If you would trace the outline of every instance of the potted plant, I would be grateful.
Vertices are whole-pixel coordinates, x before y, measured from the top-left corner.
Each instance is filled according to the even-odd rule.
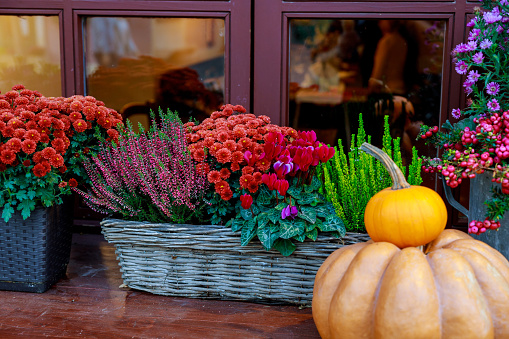
[[[121,133],[117,143],[103,143],[99,154],[84,164],[93,182],[89,193],[75,188],[94,209],[112,214],[101,222],[106,239],[116,246],[125,285],[158,294],[177,296],[262,301],[307,305],[311,303],[314,274],[325,258],[335,249],[344,245],[369,239],[368,235],[346,233],[342,220],[338,218],[332,205],[318,191],[322,183],[316,175],[316,166],[331,159],[334,149],[320,143],[313,132],[298,132],[291,128],[271,124],[269,117],[247,114],[242,106],[226,105],[199,124],[192,122],[182,124],[175,113],[159,111],[160,122],[154,118],[150,131],[135,133],[131,127]]]
[[[508,222],[502,217],[509,208],[509,180],[508,153],[509,128],[508,71],[509,61],[506,48],[509,35],[509,4],[504,1],[498,2],[482,1],[482,9],[476,8],[474,17],[467,25],[470,29],[468,41],[457,45],[453,51],[456,72],[464,76],[463,86],[468,99],[465,108],[456,108],[451,111],[455,122],[446,121],[440,132],[437,126],[422,126],[421,136],[431,144],[438,146],[441,151],[439,158],[427,158],[424,162],[424,171],[440,173],[446,185],[446,193],[470,178],[470,205],[468,210],[452,200],[452,195],[448,193],[448,198],[455,207],[469,217],[468,231],[476,237],[485,241],[509,258],[509,232],[505,226],[498,232],[500,226]]]
[[[27,89],[22,85],[15,85],[12,90],[0,95],[0,171],[3,187],[0,194],[1,225],[0,240],[0,289],[23,291],[44,292],[64,274],[68,263],[71,243],[72,208],[60,206],[71,192],[71,188],[86,180],[86,176],[79,160],[87,153],[93,153],[97,146],[98,137],[116,138],[117,132],[112,128],[120,121],[118,113],[105,107],[103,103],[91,97],[75,96],[68,98],[43,97],[39,92]]]

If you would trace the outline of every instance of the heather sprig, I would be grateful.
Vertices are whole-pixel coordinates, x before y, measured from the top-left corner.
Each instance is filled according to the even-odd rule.
[[[391,177],[381,163],[359,149],[363,142],[370,142],[371,136],[366,135],[361,114],[359,114],[359,127],[357,135],[352,135],[353,144],[351,150],[346,154],[340,138],[334,157],[328,162],[318,167],[319,177],[325,182],[321,192],[334,207],[337,214],[344,222],[347,231],[364,233],[364,211],[368,202],[377,192],[391,186]],[[384,116],[384,122],[383,149],[396,163],[403,173],[407,173],[406,168],[402,162],[399,138],[393,139],[390,135],[388,116]],[[417,156],[417,152],[414,146],[412,161],[409,167],[407,179],[411,185],[418,185],[423,181],[420,175],[421,163]]]
[[[156,122],[154,115],[150,130],[136,133],[129,123],[126,130],[122,131],[116,143],[103,142],[97,155],[90,161],[85,161],[84,165],[91,180],[91,192],[84,192],[78,189],[74,190],[84,197],[87,204],[95,211],[120,214],[125,218],[142,221],[185,223],[189,221],[199,221],[201,211],[204,206],[202,200],[207,186],[206,173],[196,168],[196,163],[188,149],[185,132],[182,123],[176,114],[170,111],[166,112],[160,111],[161,122]]]

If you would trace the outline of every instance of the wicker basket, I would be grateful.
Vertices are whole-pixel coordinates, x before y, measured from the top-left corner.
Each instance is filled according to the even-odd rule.
[[[145,222],[137,222],[114,219],[106,219],[101,222],[103,233],[107,241],[115,245],[124,283],[128,287],[161,295],[229,300],[239,300],[264,303],[311,305],[314,280],[317,271],[325,259],[335,250],[342,246],[369,240],[367,234],[349,233],[342,239],[319,237],[316,242],[308,241],[297,244],[297,248],[291,256],[285,257],[276,251],[265,251],[260,244],[253,242],[246,246],[240,246],[240,235],[223,226],[157,224]]]
[[[2,219],[0,223],[0,289],[4,290],[42,293],[46,291],[64,275],[69,261],[72,238],[72,209],[68,203],[64,205],[54,206],[49,208],[37,207],[27,220],[23,220],[19,212],[14,215],[6,224]]]

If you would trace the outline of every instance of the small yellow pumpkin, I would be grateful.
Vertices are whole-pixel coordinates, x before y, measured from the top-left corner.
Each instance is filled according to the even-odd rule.
[[[436,238],[445,228],[447,221],[447,211],[443,199],[433,190],[423,186],[415,186],[409,185],[400,169],[385,152],[370,144],[364,143],[360,149],[380,160],[388,171],[393,182],[393,186],[380,191],[369,200],[365,210],[364,219],[366,230],[373,241],[384,241],[392,243],[400,248],[425,245]]]
[[[416,339],[452,338],[467,339],[509,338],[509,263],[499,252],[482,242],[475,240],[465,233],[455,230],[444,230],[439,237],[422,250],[412,247],[401,249],[389,242],[372,242],[360,243],[340,248],[328,257],[317,272],[313,293],[312,310],[314,321],[322,338],[357,339],[361,338]]]

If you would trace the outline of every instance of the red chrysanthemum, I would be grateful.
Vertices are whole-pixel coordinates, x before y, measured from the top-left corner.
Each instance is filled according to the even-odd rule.
[[[58,169],[60,173],[65,173],[67,171],[67,167],[64,165]]]
[[[33,153],[32,160],[36,163],[41,163],[39,162],[43,161],[44,157],[42,156],[42,152],[40,151]]]
[[[220,130],[217,135],[216,139],[221,142],[223,143],[230,138],[228,132],[224,131],[225,130]]]
[[[231,173],[227,168],[223,168],[219,171],[221,178],[225,180],[229,178]]]
[[[71,111],[75,112],[80,111],[83,109],[83,104],[78,100],[74,100],[70,105],[70,107]]]
[[[269,169],[271,164],[270,161],[269,161],[265,159],[260,159],[262,160],[258,160],[255,164],[255,167],[259,169],[261,172],[265,172]]]
[[[249,183],[247,187],[248,191],[251,193],[255,193],[257,192],[259,183],[254,180],[250,182]]]
[[[232,172],[238,171],[240,168],[240,167],[239,163],[235,162],[231,164],[230,168]]]
[[[219,143],[214,143],[209,149],[209,153],[214,156],[216,156],[217,152],[222,148],[222,145]]]
[[[52,122],[51,118],[47,117],[43,117],[39,119],[38,123],[40,127],[45,128],[49,128],[51,126]]]
[[[64,159],[61,154],[56,154],[50,159],[49,160],[50,164],[55,168],[58,168],[64,165]]]
[[[69,117],[71,121],[72,122],[73,122],[79,119],[82,119],[82,114],[79,112],[71,112],[69,115]]]
[[[1,132],[4,137],[12,137],[14,133],[14,128],[13,128],[10,126],[5,126],[7,127],[3,128]]]
[[[23,128],[16,128],[13,134],[14,139],[15,138],[21,139],[23,138],[25,133],[26,133],[26,130]]]
[[[41,163],[39,163],[34,166],[32,170],[35,176],[39,177],[43,177],[44,176],[49,172],[46,167]]]
[[[207,163],[203,162],[200,163],[196,165],[196,169],[199,174],[205,174],[209,172],[210,171],[210,167]]]
[[[117,130],[111,129],[109,129],[106,131],[108,135],[111,139],[116,140],[119,138],[119,134]]]
[[[34,141],[37,142],[39,141],[41,137],[38,131],[34,129],[30,129],[25,132],[23,136],[24,139],[29,139]]]
[[[9,149],[4,149],[6,150],[1,151],[0,155],[0,159],[3,163],[8,164],[12,164],[16,159],[16,153]]]
[[[49,136],[45,133],[40,133],[40,142],[46,144],[50,142],[50,140]]]
[[[218,183],[221,181],[221,175],[219,171],[215,170],[211,171],[210,171],[207,176],[208,181],[211,183],[217,184]]]
[[[58,152],[56,153],[65,153],[66,149],[67,151],[67,146],[63,139],[61,138],[55,138],[51,143],[52,147]]]
[[[27,154],[31,154],[35,152],[37,144],[37,142],[31,139],[25,139],[21,144],[21,149]]]
[[[246,175],[247,174],[252,174],[254,172],[254,168],[250,166],[246,166],[242,168],[242,174]]]
[[[54,156],[55,156],[57,152],[56,151],[53,147],[45,147],[41,152],[41,153],[44,158],[49,160],[50,159]]]
[[[244,158],[243,159],[244,155],[243,152],[239,151],[236,151],[232,153],[231,163],[238,163],[242,162]]]
[[[209,148],[211,146],[215,143],[215,139],[211,137],[205,137],[203,142],[205,147]]]
[[[245,175],[242,175],[239,180],[239,183],[241,187],[247,189],[249,185],[249,183],[255,181],[253,176],[249,174]]]
[[[231,161],[232,155],[231,151],[226,148],[222,148],[218,150],[215,155],[216,158],[219,163],[226,163]]]
[[[190,137],[191,142],[196,143],[194,142],[198,142],[201,139],[199,135],[200,134],[195,133],[197,134],[191,134]]]
[[[201,148],[196,150],[192,153],[192,155],[194,160],[198,162],[202,162],[205,158],[205,152],[203,148]]]
[[[38,125],[37,124],[34,120],[31,120],[29,121],[25,124],[25,128],[26,130],[37,129]]]
[[[27,159],[25,160],[24,160],[22,164],[23,164],[23,166],[27,167],[30,166],[31,162],[31,161]]]
[[[11,138],[11,139],[7,141],[6,146],[11,150],[16,153],[20,151],[22,146],[22,143],[20,139],[18,138]]]
[[[235,141],[231,140],[225,140],[227,141],[223,142],[223,146],[227,148],[232,152],[236,151],[237,147],[237,145]]]
[[[233,193],[231,189],[224,189],[220,194],[222,200],[228,201],[233,197]]]
[[[28,110],[23,110],[25,111],[22,111],[21,115],[20,115],[22,119],[29,120],[33,120],[35,118],[35,114],[32,112]]]
[[[59,183],[58,187],[63,188],[65,188],[67,186],[67,182],[63,181]]]
[[[75,121],[74,120],[73,125],[74,129],[78,132],[82,132],[86,130],[87,128],[87,124],[84,120],[80,119],[79,119]]]
[[[69,181],[69,186],[72,187],[77,187],[78,183],[76,179],[72,178]]]
[[[105,117],[100,117],[97,121],[99,125],[106,129],[110,129],[113,125],[113,120],[111,116],[107,115],[103,116]]]
[[[260,183],[262,179],[263,174],[260,172],[255,172],[252,174],[254,179],[257,183]]]
[[[233,135],[238,139],[245,137],[246,137],[247,133],[246,129],[243,126],[239,125],[238,125],[233,128]]]
[[[95,120],[96,116],[96,107],[94,106],[85,106],[82,111],[85,116],[87,120]]]
[[[215,191],[220,194],[225,190],[231,189],[230,188],[229,183],[223,180],[220,180],[219,182],[215,184]]]
[[[263,136],[264,135],[268,133],[268,131],[266,127],[264,126],[260,127],[258,127],[257,132]]]

